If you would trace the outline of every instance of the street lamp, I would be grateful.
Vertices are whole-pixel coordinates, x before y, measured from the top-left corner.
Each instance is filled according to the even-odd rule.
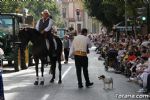
[[[126,11],[127,5],[127,0],[123,0],[125,1],[125,33],[127,36],[127,9]]]
[[[79,20],[80,13],[80,9],[78,9],[80,8],[76,9],[77,20],[79,21],[80,19]]]
[[[144,0],[142,1],[146,4],[147,8],[147,33],[150,34],[150,0]]]

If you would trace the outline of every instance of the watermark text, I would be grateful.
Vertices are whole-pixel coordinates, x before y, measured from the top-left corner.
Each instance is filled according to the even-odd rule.
[[[150,98],[150,95],[144,94],[116,94],[116,98],[119,99],[146,99]]]

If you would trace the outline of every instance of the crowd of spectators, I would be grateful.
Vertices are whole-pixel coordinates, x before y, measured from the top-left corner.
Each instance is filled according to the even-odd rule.
[[[109,35],[105,34],[101,34],[89,35],[89,37],[94,43],[96,47],[96,50],[95,50],[99,55],[99,60],[103,60],[106,62],[104,63],[106,71],[108,71],[109,67],[113,67],[115,71],[116,72],[124,75],[128,78],[128,82],[132,82],[131,81],[135,82],[139,84],[141,88],[138,92],[145,92],[149,93],[150,91],[150,34],[141,35],[141,34],[135,36],[137,37],[129,36],[128,36],[123,33],[122,33],[117,41],[116,37],[112,35],[114,34]]]

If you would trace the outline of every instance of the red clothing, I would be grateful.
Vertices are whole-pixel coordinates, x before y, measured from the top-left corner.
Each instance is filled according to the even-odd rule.
[[[129,55],[127,60],[129,61],[133,61],[136,60],[137,57],[134,55]]]

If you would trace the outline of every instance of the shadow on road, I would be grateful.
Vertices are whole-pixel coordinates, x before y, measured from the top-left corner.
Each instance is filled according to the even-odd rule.
[[[3,74],[14,73],[16,71],[14,70],[8,70],[4,69],[3,72]]]
[[[3,65],[3,74],[14,73],[15,71],[13,66]]]

